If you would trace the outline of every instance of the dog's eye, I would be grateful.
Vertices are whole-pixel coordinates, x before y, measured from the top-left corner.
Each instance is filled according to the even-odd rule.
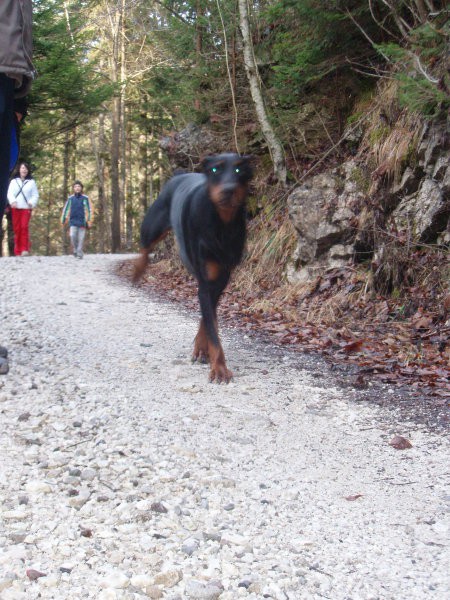
[[[218,168],[216,167],[212,167],[211,172],[214,174],[218,172]]]
[[[235,171],[237,174],[241,172],[240,168],[235,168]]]

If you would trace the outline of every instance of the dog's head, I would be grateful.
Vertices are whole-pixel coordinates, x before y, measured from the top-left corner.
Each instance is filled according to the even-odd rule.
[[[227,153],[210,156],[205,158],[202,163],[202,169],[207,178],[209,197],[215,206],[221,218],[224,222],[228,222],[233,219],[237,211],[245,202],[248,191],[248,184],[252,177],[251,157],[238,155],[233,153]]]

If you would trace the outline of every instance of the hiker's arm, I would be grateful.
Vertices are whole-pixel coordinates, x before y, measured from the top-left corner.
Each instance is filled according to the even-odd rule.
[[[38,188],[37,187],[36,183],[33,179],[31,182],[31,190],[30,188],[31,195],[29,199],[28,200],[28,204],[32,207],[30,208],[35,208],[38,202],[39,196]]]
[[[14,179],[10,182],[8,189],[7,195],[7,199],[10,205],[14,208],[17,204],[17,200],[14,193],[13,188],[17,186],[17,185]]]

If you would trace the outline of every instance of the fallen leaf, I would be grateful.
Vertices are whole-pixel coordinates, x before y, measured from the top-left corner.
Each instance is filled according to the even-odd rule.
[[[360,352],[364,343],[363,340],[357,340],[352,342],[351,342],[342,347],[342,350],[347,354],[355,352]]]
[[[364,496],[361,494],[354,494],[356,495],[351,495],[344,498],[348,501],[354,501]]]
[[[423,316],[413,323],[413,325],[416,330],[429,328],[432,324],[433,320],[429,317]]]
[[[450,311],[450,294],[447,294],[444,299],[443,301],[443,305],[446,311]]]
[[[393,436],[395,437],[390,440],[389,445],[390,445],[395,448],[400,450],[407,449],[411,448],[412,446],[411,442],[407,439],[401,436]]]

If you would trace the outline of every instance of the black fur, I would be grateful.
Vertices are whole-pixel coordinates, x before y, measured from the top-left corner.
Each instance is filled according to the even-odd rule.
[[[216,308],[221,295],[229,280],[232,271],[242,259],[246,236],[246,208],[247,186],[252,176],[249,157],[229,153],[208,157],[203,162],[203,173],[178,174],[165,185],[156,201],[147,212],[141,228],[141,258],[136,262],[135,279],[139,278],[145,268],[148,255],[157,243],[173,228],[181,258],[186,267],[198,281],[198,293],[202,317],[199,330],[195,340],[193,359],[211,362],[210,381],[228,382],[232,376],[225,363],[225,359],[218,335]]]

